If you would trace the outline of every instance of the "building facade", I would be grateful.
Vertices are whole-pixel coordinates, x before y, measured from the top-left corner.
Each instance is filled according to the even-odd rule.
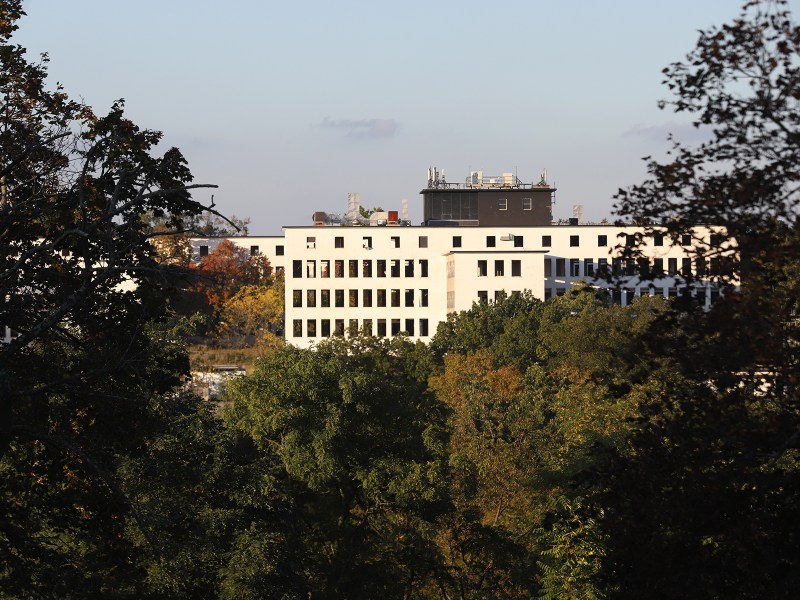
[[[621,247],[632,244],[644,232],[641,227],[604,225],[553,225],[549,216],[553,189],[542,180],[538,185],[524,185],[509,176],[488,182],[472,173],[467,185],[456,186],[437,181],[436,171],[429,172],[428,186],[423,192],[426,223],[417,227],[372,220],[372,226],[342,226],[338,225],[283,227],[283,236],[227,238],[254,254],[265,254],[275,269],[285,273],[285,341],[304,348],[332,335],[352,335],[360,331],[383,338],[403,334],[427,343],[450,312],[467,310],[476,302],[492,302],[504,296],[528,290],[540,300],[565,294],[578,281],[608,289],[615,302],[625,306],[641,295],[675,296],[688,293],[708,307],[718,293],[707,277],[717,266],[705,262],[695,250],[708,244],[715,231],[703,226],[675,241],[657,231],[643,242],[645,259],[635,263],[619,259]],[[200,260],[220,242],[221,238],[197,238],[193,240],[194,260]],[[607,284],[604,277],[615,274],[619,285]]]

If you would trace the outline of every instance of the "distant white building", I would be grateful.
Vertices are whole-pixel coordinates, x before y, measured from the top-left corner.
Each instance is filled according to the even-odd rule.
[[[284,270],[286,291],[285,330],[287,343],[307,347],[331,335],[350,335],[360,330],[383,338],[403,334],[427,343],[450,312],[468,310],[474,302],[491,302],[503,295],[529,290],[535,297],[543,299],[563,294],[579,280],[604,288],[607,284],[595,276],[613,272],[623,277],[621,286],[610,289],[615,301],[625,306],[641,295],[675,296],[688,292],[707,307],[713,300],[717,289],[703,278],[717,266],[700,259],[692,250],[714,233],[711,227],[699,227],[676,243],[659,233],[645,240],[644,249],[648,264],[623,264],[614,248],[632,243],[634,235],[644,232],[641,227],[579,224],[551,225],[550,207],[553,190],[543,179],[536,185],[525,185],[510,174],[488,179],[477,171],[462,185],[446,184],[432,169],[424,195],[426,220],[423,226],[407,226],[391,211],[388,219],[365,220],[365,226],[340,226],[314,215],[317,225],[283,228],[284,236],[227,238],[252,254],[264,254],[276,270]],[[218,238],[197,238],[192,241],[194,259],[199,260],[222,240]],[[641,281],[639,273],[644,269],[665,274],[661,279]],[[681,274],[692,274],[692,288],[686,289]]]

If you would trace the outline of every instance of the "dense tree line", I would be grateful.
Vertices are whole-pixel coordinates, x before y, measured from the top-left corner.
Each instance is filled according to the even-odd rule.
[[[238,335],[254,335],[271,325],[255,306],[281,284],[262,281],[268,268],[224,248],[207,263],[208,278],[197,280],[155,240],[175,240],[212,219],[191,195],[191,175],[177,149],[153,156],[159,135],[127,121],[120,102],[104,117],[44,86],[45,64],[32,64],[10,38],[22,13],[20,1],[0,2],[2,87],[0,245],[1,324],[10,324],[19,335],[0,348],[0,591],[2,597],[259,598],[773,598],[793,597],[800,582],[800,497],[797,340],[797,184],[800,84],[800,33],[779,1],[749,2],[735,22],[702,33],[693,53],[664,72],[678,111],[690,112],[713,132],[709,142],[690,148],[676,144],[666,163],[649,162],[650,179],[618,194],[620,215],[684,236],[699,219],[721,225],[729,233],[698,249],[707,260],[736,248],[735,279],[717,276],[725,296],[706,313],[689,300],[642,297],[623,309],[588,283],[546,303],[520,293],[449,316],[429,345],[361,336],[330,339],[309,350],[279,345],[260,359],[253,373],[230,384],[220,412],[183,391],[185,323],[173,308],[190,280]],[[235,293],[213,275],[236,268],[242,288]]]

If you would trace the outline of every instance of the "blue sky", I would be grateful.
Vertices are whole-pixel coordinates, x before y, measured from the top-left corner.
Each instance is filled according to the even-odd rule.
[[[445,169],[449,181],[463,181],[471,169],[493,174],[515,170],[523,181],[537,180],[543,168],[558,188],[554,216],[571,217],[573,204],[582,204],[587,219],[610,217],[616,189],[637,183],[645,176],[642,156],[664,152],[669,130],[688,140],[693,134],[685,117],[657,109],[657,100],[667,97],[660,70],[692,49],[699,29],[729,21],[740,12],[738,0],[572,0],[396,2],[231,0],[226,3],[197,0],[25,0],[26,17],[14,39],[35,54],[50,53],[50,80],[103,113],[116,98],[125,98],[128,114],[141,126],[165,131],[165,144],[181,147],[198,182],[219,184],[214,199],[222,212],[252,219],[251,234],[276,235],[282,225],[310,225],[313,211],[347,212],[347,192],[360,192],[362,205],[400,210],[401,198],[408,198],[412,223],[421,221],[421,195],[429,165]],[[800,15],[800,0],[791,0],[795,15]]]

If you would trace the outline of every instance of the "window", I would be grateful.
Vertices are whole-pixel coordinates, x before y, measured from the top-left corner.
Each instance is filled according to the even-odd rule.
[[[608,245],[607,235],[598,235],[598,241],[597,243],[598,247],[607,247]]]
[[[420,292],[420,306],[425,307],[429,306],[428,305],[428,289],[421,289]]]
[[[377,306],[380,307],[386,307],[386,290],[384,289],[378,289],[377,292]]]
[[[612,258],[612,273],[615,277],[621,275],[622,263],[622,258]]]
[[[507,210],[508,205],[507,207],[508,202],[507,199],[503,198],[498,200],[498,210],[503,211]]]
[[[653,245],[656,246],[663,246],[664,244],[664,234],[659,232],[655,232],[653,235]]]
[[[682,234],[681,237],[681,245],[684,246],[691,246],[692,244],[692,235],[690,234]]]
[[[579,247],[579,235],[570,235],[570,247]]]
[[[625,305],[628,306],[633,302],[635,295],[635,290],[630,288],[626,288],[622,291],[624,292]]]
[[[340,236],[336,236],[334,239],[334,244],[335,248],[344,248],[344,237]]]
[[[420,271],[420,276],[423,277],[428,277],[428,260],[426,259],[421,259],[420,261],[419,259]]]
[[[702,277],[706,275],[706,262],[704,256],[697,256],[695,259],[695,266],[696,276]]]
[[[514,238],[514,247],[523,247],[524,243],[524,236],[519,235],[515,235]]]
[[[358,307],[358,290],[349,290],[349,307]]]
[[[390,297],[391,307],[400,307],[400,289],[392,289],[390,293]]]
[[[491,235],[493,236],[486,236],[486,246],[489,247],[495,247],[496,245],[496,240],[495,236]]]
[[[293,322],[293,337],[302,337],[302,325],[303,327],[302,319],[294,319]]]
[[[682,258],[681,273],[684,277],[691,277],[691,272],[692,260],[688,257]]]
[[[636,236],[632,234],[626,234],[625,237],[625,245],[628,247],[632,247],[636,245]]]
[[[336,319],[334,324],[335,328],[334,331],[334,335],[341,336],[345,335],[344,334],[344,320],[342,319]]]
[[[199,255],[202,259],[202,257],[207,257],[209,253],[209,246],[207,245],[200,245],[199,248]]]
[[[460,236],[453,236],[452,241],[452,245],[454,248],[458,248],[462,246],[462,237]]]
[[[597,273],[598,277],[603,278],[608,276],[608,259],[604,258],[598,259],[598,266]]]
[[[551,277],[552,275],[552,261],[550,257],[544,257],[544,273],[545,277]]]
[[[646,279],[650,278],[650,263],[648,258],[638,258],[637,261],[637,267],[640,280],[641,279]]]
[[[377,319],[377,337],[386,337],[387,333],[387,326],[386,319]]]
[[[348,333],[350,336],[354,336],[358,334],[358,319],[350,319],[349,322]]]
[[[521,275],[521,260],[512,260],[511,271],[511,273],[512,277],[520,277]]]
[[[386,277],[386,260],[377,260],[376,268],[377,272],[377,277]]]
[[[556,258],[556,277],[565,277],[566,263],[564,258]]]
[[[400,277],[400,263],[399,259],[392,259],[390,265],[390,273],[391,277]]]
[[[580,277],[580,260],[576,258],[570,258],[570,277]]]
[[[678,274],[677,273],[678,269],[677,264],[677,258],[668,258],[668,275],[673,277]]]
[[[523,198],[522,201],[522,207],[523,211],[528,211],[532,210],[532,198]]]
[[[372,277],[372,260],[362,260],[362,274],[364,278]]]
[[[504,260],[495,260],[494,263],[495,276],[504,276]]]
[[[364,289],[363,292],[362,305],[365,307],[371,307],[372,305],[372,290],[370,289]]]
[[[307,337],[316,337],[316,320],[307,320]]]
[[[496,290],[494,293],[494,301],[495,303],[500,302],[507,296],[503,290]]]
[[[428,246],[428,236],[419,236],[419,248],[427,248]]]
[[[306,263],[306,278],[316,278],[316,261],[312,260],[308,260]]]
[[[392,236],[391,238],[394,248],[400,248],[400,237],[398,236]]]
[[[632,260],[627,260],[625,264],[625,275],[627,276],[631,276],[635,275],[636,271],[636,263]]]
[[[664,273],[664,263],[663,258],[655,258],[653,261],[653,269],[654,273],[653,273],[656,278],[663,277]]]
[[[344,307],[344,290],[342,289],[338,289],[336,290],[335,291],[335,306],[338,307]]]
[[[250,255],[253,256],[257,256],[260,254],[260,250],[258,245],[251,245],[250,248]]]
[[[419,319],[419,335],[426,338],[429,334],[429,330],[428,319]]]
[[[413,336],[414,334],[414,319],[407,319],[409,318],[405,319],[405,330],[408,335]]]
[[[487,276],[488,267],[487,266],[487,260],[477,260],[477,274],[479,277],[483,277]]]
[[[326,289],[322,289],[320,293],[320,307],[330,307],[330,290]]]
[[[363,237],[362,238],[362,245],[364,249],[372,249],[372,237],[370,236],[365,236]]]
[[[302,290],[293,290],[293,307],[302,307]]]
[[[542,246],[545,247],[550,247],[552,244],[551,236],[549,235],[543,235],[542,238]]]
[[[487,303],[488,301],[488,291],[478,291],[477,295],[478,297],[478,301],[481,303]]]
[[[414,290],[412,289],[406,289],[405,292],[405,307],[413,307],[414,305]]]
[[[330,325],[330,320],[328,319],[322,319],[321,322],[321,336],[324,337],[330,337],[331,330]]]
[[[372,336],[373,329],[372,326],[372,319],[366,319],[362,321],[362,327],[364,334],[368,336]]]
[[[349,262],[349,266],[348,273],[349,277],[354,278],[358,278],[358,260],[351,259]]]
[[[344,277],[344,261],[340,259],[336,259],[334,263],[334,273],[335,277],[339,278]]]
[[[320,278],[330,278],[330,260],[320,260]]]
[[[584,259],[584,277],[594,277],[594,264],[592,259]]]
[[[282,245],[277,245],[276,248],[276,255],[279,256],[283,256],[284,254],[284,246]]]
[[[406,259],[404,267],[404,273],[405,277],[414,277],[414,259]]]
[[[316,238],[314,237],[309,237],[311,236],[307,237],[307,249],[314,249],[316,245]]]
[[[391,322],[391,335],[393,336],[397,336],[400,332],[400,320],[399,318],[397,319],[392,319]]]
[[[303,269],[302,264],[302,260],[293,260],[293,277],[296,278],[302,278],[302,271]]]
[[[316,307],[316,290],[307,290],[306,295],[306,307]]]

